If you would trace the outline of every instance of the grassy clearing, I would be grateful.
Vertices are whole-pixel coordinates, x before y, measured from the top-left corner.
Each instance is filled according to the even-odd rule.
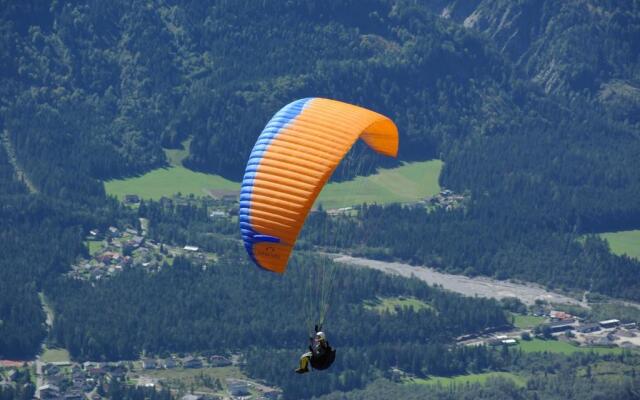
[[[620,255],[626,254],[626,255],[640,260],[640,230],[627,231],[613,232],[600,234],[603,239],[607,240],[613,253]]]
[[[610,303],[594,304],[592,307],[591,319],[596,320],[602,320],[614,318],[624,321],[640,321],[640,311],[638,308],[626,305],[612,300]]]
[[[42,292],[38,292],[38,296],[40,300],[44,311],[46,315],[46,323],[49,327],[53,325],[54,316],[53,311],[46,298]]]
[[[381,313],[385,312],[394,314],[396,311],[396,307],[405,308],[411,308],[415,311],[423,309],[433,309],[432,306],[420,300],[413,297],[395,297],[391,298],[376,298],[376,300],[367,300],[365,303],[365,308],[371,310]]]
[[[122,180],[114,180],[105,182],[105,189],[107,193],[120,199],[124,198],[125,194],[136,194],[144,199],[152,199],[156,200],[162,197],[170,197],[177,193],[188,195],[192,194],[196,196],[201,196],[205,195],[207,190],[213,189],[235,191],[239,190],[240,184],[225,179],[220,176],[191,171],[181,166],[172,166],[167,168],[156,169],[142,176],[130,178]]]
[[[566,342],[554,340],[546,340],[534,339],[530,341],[519,341],[517,347],[524,352],[546,352],[566,354],[571,354],[577,352],[594,352],[600,354],[618,354],[622,353],[622,349],[618,348],[594,347],[578,347]]]
[[[315,205],[321,203],[324,209],[340,208],[363,203],[376,203],[413,202],[436,194],[441,190],[438,180],[443,164],[441,160],[433,160],[423,162],[409,163],[397,168],[382,170],[377,174],[366,177],[359,177],[351,181],[328,184],[322,191]]]
[[[588,377],[589,375],[594,378],[604,379],[608,381],[623,381],[628,376],[634,374],[634,366],[630,365],[626,365],[619,362],[611,361],[603,361],[591,364],[587,367],[580,367],[577,371],[577,375],[583,377]]]
[[[514,324],[516,328],[523,329],[530,329],[535,327],[541,324],[545,321],[545,317],[540,317],[527,315],[513,314],[514,318]]]
[[[135,371],[141,376],[148,376],[160,380],[165,385],[171,389],[184,393],[188,390],[211,392],[224,395],[227,386],[226,381],[227,378],[238,379],[249,379],[242,373],[238,367],[232,366],[228,367],[191,369],[178,368],[170,369],[146,370],[139,370]],[[217,379],[222,386],[224,390],[214,387]],[[250,392],[254,393],[256,389],[250,388]]]
[[[443,386],[460,385],[471,383],[483,383],[492,378],[504,378],[512,380],[518,387],[524,387],[526,382],[525,378],[516,374],[508,372],[487,372],[476,374],[462,375],[451,377],[431,377],[426,379],[416,378],[409,378],[402,381],[406,384],[425,384],[432,385],[434,384]]]
[[[44,352],[40,357],[41,361],[48,363],[55,362],[70,362],[70,356],[69,352],[65,349],[59,348],[45,348]]]
[[[210,189],[236,191],[240,188],[239,183],[233,182],[216,175],[192,171],[182,166],[182,161],[187,157],[190,139],[182,143],[182,149],[165,149],[164,151],[170,166],[154,170],[141,176],[119,180],[113,180],[105,182],[105,189],[107,193],[122,200],[126,194],[136,194],[144,199],[152,199],[156,200],[162,197],[170,197],[177,193],[187,195],[204,196]]]
[[[101,240],[87,240],[86,243],[88,247],[89,251],[89,253],[92,257],[94,255],[102,249],[105,243]]]
[[[372,176],[356,178],[352,181],[328,184],[323,190],[315,206],[321,203],[325,209],[345,207],[365,203],[374,203],[413,202],[435,194],[440,191],[438,180],[443,164],[439,159],[423,162],[409,163],[397,168],[383,170]],[[179,192],[184,195],[203,196],[210,190],[235,191],[240,190],[240,184],[215,175],[191,171],[181,165],[181,159],[186,155],[186,150],[165,150],[172,166],[154,170],[142,176],[105,182],[105,189],[108,194],[123,200],[125,194],[136,194],[144,199],[158,199],[164,196],[169,197]]]
[[[182,166],[183,160],[188,156],[189,152],[190,142],[191,144],[191,138],[190,138],[181,143],[183,149],[164,149],[165,155],[171,166],[179,167]]]

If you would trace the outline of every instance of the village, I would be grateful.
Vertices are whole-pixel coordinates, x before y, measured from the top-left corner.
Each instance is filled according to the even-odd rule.
[[[483,335],[465,335],[458,338],[458,343],[473,346],[481,345],[498,346],[504,345],[513,347],[522,341],[529,341],[534,338],[545,340],[556,340],[580,347],[592,347],[612,348],[616,347],[629,349],[640,348],[640,331],[636,322],[624,323],[617,319],[611,319],[594,322],[588,321],[564,311],[552,310],[547,312],[534,315],[541,318],[541,323],[532,328],[522,329],[515,328],[510,330],[487,333]]]
[[[145,357],[132,361],[104,362],[43,361],[39,358],[34,361],[20,361],[0,360],[0,387],[17,386],[20,375],[28,371],[35,393],[35,398],[42,400],[96,400],[104,398],[114,383],[169,390],[183,400],[252,399],[277,399],[282,396],[280,390],[246,378],[239,369],[243,362],[241,355],[193,354],[177,354],[164,357]],[[111,226],[103,231],[97,228],[91,229],[86,238],[89,258],[79,257],[66,275],[74,279],[93,281],[107,279],[127,268],[140,268],[152,274],[173,265],[173,260],[180,255],[205,269],[217,259],[215,254],[206,252],[195,245],[173,246],[157,242],[147,237],[148,220],[140,218],[140,230],[130,226],[122,228]],[[229,217],[228,211],[214,210],[208,216],[213,219]],[[124,202],[135,205],[138,199],[131,197]]]
[[[446,211],[450,211],[463,206],[465,198],[464,195],[455,193],[451,190],[447,189],[443,189],[437,194],[431,197],[426,198],[424,202],[432,207],[445,209]]]
[[[206,355],[174,355],[164,358],[153,358],[149,357],[134,361],[104,362],[88,362],[80,363],[67,361],[49,362],[36,361],[22,362],[0,360],[0,386],[6,387],[18,384],[19,375],[26,370],[31,372],[31,381],[35,389],[35,398],[42,400],[97,400],[105,398],[111,385],[118,384],[169,390],[183,400],[230,400],[237,399],[274,400],[280,398],[282,392],[278,389],[247,379],[239,372],[238,367],[243,362],[240,356]]]
[[[205,268],[217,259],[215,254],[202,251],[198,246],[188,244],[181,247],[159,243],[147,237],[148,220],[140,218],[141,231],[128,227],[122,229],[112,226],[103,232],[97,228],[91,229],[86,239],[90,258],[79,257],[73,265],[67,275],[75,279],[95,281],[111,276],[128,267],[141,268],[151,273],[159,271],[163,266],[171,266],[175,257],[182,256]],[[212,218],[218,217],[219,210],[212,212]]]
[[[140,360],[109,362],[41,361],[19,362],[0,360],[0,386],[18,385],[20,374],[29,371],[36,398],[42,400],[102,400],[113,383],[168,390],[182,400],[251,399],[277,399],[282,397],[282,390],[246,378],[239,369],[243,362],[241,355],[199,354],[173,354],[162,357],[143,356]],[[192,244],[177,246],[157,242],[148,236],[149,221],[140,217],[138,226],[92,228],[86,238],[89,257],[79,257],[67,274],[74,279],[93,281],[107,279],[127,268],[140,268],[152,274],[171,266],[176,257],[185,257],[205,269],[216,261],[216,255],[205,251]],[[640,348],[640,332],[636,323],[624,323],[617,319],[589,321],[566,312],[546,308],[533,313],[538,322],[535,326],[524,328],[502,328],[488,332],[460,336],[457,341],[461,345],[515,346],[534,340],[558,341],[584,348]],[[427,201],[433,206],[452,209],[461,205],[464,197],[444,189],[440,194]],[[228,210],[217,209],[210,212],[209,218],[230,218]],[[140,200],[129,195],[124,203],[137,204]],[[338,214],[352,212],[351,207],[332,211]]]

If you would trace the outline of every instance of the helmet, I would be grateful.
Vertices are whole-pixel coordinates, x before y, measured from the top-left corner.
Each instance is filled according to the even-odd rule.
[[[326,338],[324,332],[320,331],[316,333],[316,339],[323,341],[327,339]]]

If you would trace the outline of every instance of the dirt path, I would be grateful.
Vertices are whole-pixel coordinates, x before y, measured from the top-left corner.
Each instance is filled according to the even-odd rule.
[[[9,161],[13,167],[16,175],[17,180],[23,182],[27,187],[30,193],[37,193],[38,191],[34,184],[30,180],[18,163],[15,151],[11,142],[8,131],[2,131],[1,140],[3,146],[7,154]]]
[[[500,281],[485,277],[479,277],[471,278],[461,275],[446,274],[427,267],[419,267],[401,263],[380,261],[341,255],[336,255],[335,261],[341,263],[376,269],[388,273],[408,277],[413,276],[432,285],[440,285],[445,289],[465,295],[499,299],[509,297],[518,297],[524,304],[533,305],[537,299],[543,300],[550,303],[586,306],[581,301],[561,294],[549,291],[539,285],[531,283],[515,283],[507,281]]]

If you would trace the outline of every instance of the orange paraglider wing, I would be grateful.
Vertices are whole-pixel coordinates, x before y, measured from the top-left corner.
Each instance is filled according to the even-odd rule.
[[[307,98],[292,102],[275,114],[261,133],[250,155],[241,187],[239,221],[245,247],[252,260],[260,267],[278,273],[284,272],[296,239],[315,200],[337,166],[355,142],[360,138],[378,153],[395,157],[398,150],[398,129],[389,118],[367,109],[338,101],[320,98]]]

